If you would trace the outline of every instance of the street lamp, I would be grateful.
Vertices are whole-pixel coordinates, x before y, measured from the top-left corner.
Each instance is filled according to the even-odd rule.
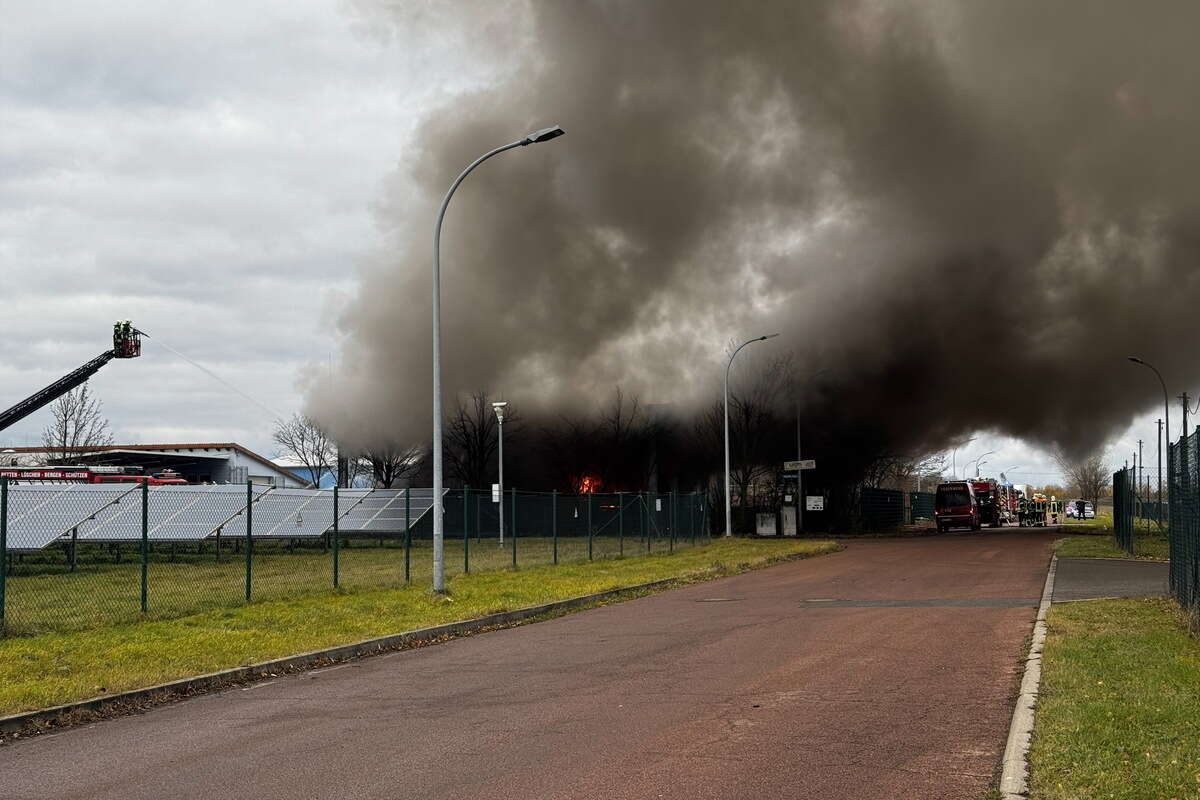
[[[445,592],[443,549],[444,510],[442,499],[443,486],[442,451],[442,411],[440,345],[440,237],[445,212],[455,191],[469,173],[486,160],[504,151],[550,140],[564,134],[564,130],[557,125],[533,132],[521,139],[492,150],[479,157],[463,170],[449,188],[440,206],[436,222],[434,237],[432,281],[433,329],[433,556],[433,591],[439,593]]]
[[[1164,417],[1163,436],[1159,438],[1158,447],[1158,508],[1159,524],[1161,528],[1162,502],[1162,453],[1163,447],[1162,442],[1164,438],[1169,445],[1170,441],[1169,434],[1169,400],[1165,383],[1159,370],[1152,365],[1137,356],[1129,356],[1128,360],[1136,364],[1144,366],[1153,371],[1157,377],[1163,392],[1164,404]],[[1184,421],[1186,426],[1186,416]]]
[[[499,448],[498,457],[499,467],[498,471],[499,499],[499,544],[503,548],[504,540],[504,496],[503,491],[504,487],[503,474],[503,432],[504,412],[507,402],[493,402],[492,404],[498,423],[498,434]]]
[[[974,477],[979,477],[981,465],[980,462],[984,457],[995,453],[997,451],[989,451],[982,454],[975,459],[975,473]]]
[[[754,338],[743,343],[732,353],[727,364],[724,385],[724,444],[725,478],[725,505],[726,537],[732,537],[730,471],[729,400],[729,374],[733,360],[741,349],[754,342],[762,341],[779,336],[779,332]]]

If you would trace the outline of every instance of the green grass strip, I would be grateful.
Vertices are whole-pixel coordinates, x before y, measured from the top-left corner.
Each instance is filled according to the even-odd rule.
[[[323,590],[287,599],[213,610],[177,618],[145,621],[70,632],[57,632],[0,640],[0,715],[60,704],[400,632],[668,578],[706,579],[775,563],[784,558],[821,555],[840,549],[834,541],[754,540],[731,539],[667,554],[535,568],[456,575],[448,583],[448,596],[432,596],[425,582],[400,588]]]
[[[1032,797],[1042,800],[1200,798],[1200,642],[1189,635],[1184,615],[1175,604],[1165,598],[1091,601],[1052,606],[1048,619],[1049,633],[1044,653],[1043,674],[1030,760]]]
[[[1059,540],[1056,544],[1057,555],[1061,557],[1124,558],[1133,558],[1149,560],[1167,560],[1169,556],[1169,543],[1165,536],[1139,534],[1134,537],[1134,552],[1132,556],[1120,548],[1110,534],[1100,535],[1078,535]]]

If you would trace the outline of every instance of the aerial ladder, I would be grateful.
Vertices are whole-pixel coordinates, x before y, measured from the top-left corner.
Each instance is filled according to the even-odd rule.
[[[10,408],[0,413],[0,432],[84,383],[102,367],[113,359],[126,359],[140,356],[141,346],[141,334],[127,319],[114,324],[113,333],[113,348],[105,352]]]

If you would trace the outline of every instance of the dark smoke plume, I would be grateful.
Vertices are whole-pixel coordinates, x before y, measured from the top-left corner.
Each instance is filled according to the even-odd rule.
[[[793,352],[802,376],[828,369],[807,405],[831,441],[909,452],[941,446],[968,430],[988,428],[1077,452],[1090,450],[1160,398],[1154,379],[1123,360],[1132,351],[1157,364],[1180,387],[1198,377],[1188,333],[1200,295],[1200,193],[1194,152],[1200,137],[1200,58],[1194,53],[1200,3],[1019,0],[970,2],[633,0],[533,0],[509,4],[359,3],[361,21],[405,43],[453,26],[474,54],[494,65],[494,83],[449,96],[419,124],[394,191],[418,194],[382,202],[389,256],[365,270],[361,291],[340,320],[348,337],[341,374],[311,384],[310,409],[348,443],[428,437],[430,398],[429,268],[433,214],[449,182],[475,155],[544,125],[561,123],[568,137],[501,155],[471,175],[452,203],[442,242],[446,399],[481,388],[520,403],[528,416],[591,409],[617,385],[644,401],[700,408],[716,397],[727,342],[781,329],[785,336],[759,346]]]

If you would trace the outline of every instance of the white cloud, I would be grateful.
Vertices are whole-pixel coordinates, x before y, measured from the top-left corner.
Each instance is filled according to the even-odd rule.
[[[336,349],[329,308],[343,303],[367,254],[380,246],[374,211],[423,107],[440,92],[480,79],[446,36],[414,36],[402,44],[337,3],[283,0],[250,4],[172,3],[6,3],[0,37],[0,271],[5,348],[0,356],[0,408],[6,407],[106,349],[111,322],[125,318],[210,368],[266,405],[287,414],[299,406],[298,373],[309,362],[323,363]],[[270,416],[150,340],[140,361],[110,364],[92,380],[120,439],[232,439],[269,451]],[[35,441],[48,413],[44,410],[0,435],[0,440],[21,444]]]

